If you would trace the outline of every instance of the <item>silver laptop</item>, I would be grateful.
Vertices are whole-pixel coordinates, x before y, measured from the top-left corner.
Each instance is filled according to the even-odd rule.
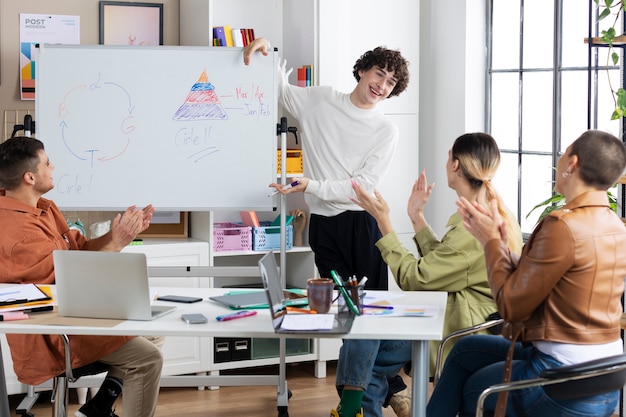
[[[135,320],[151,320],[175,310],[177,306],[151,306],[147,262],[145,254],[78,250],[54,250],[53,255],[56,283],[59,316],[112,319]]]
[[[273,326],[276,333],[323,333],[344,334],[349,333],[353,323],[354,318],[354,314],[350,312],[341,312],[334,315],[332,327],[323,329],[305,329],[283,328],[283,322],[287,314],[287,305],[282,288],[278,267],[276,263],[274,253],[270,251],[260,259],[258,263],[269,306],[270,312],[273,322]],[[306,314],[301,316],[315,316]],[[309,317],[301,317],[305,320]]]

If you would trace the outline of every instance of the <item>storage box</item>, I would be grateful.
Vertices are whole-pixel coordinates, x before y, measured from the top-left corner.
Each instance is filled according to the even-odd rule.
[[[252,250],[252,228],[238,223],[215,223],[213,233],[213,250],[217,252],[222,251]]]
[[[251,359],[263,359],[277,357],[279,356],[279,339],[254,338],[252,339],[251,354]],[[311,339],[286,339],[286,356],[303,355],[312,353],[311,344]]]
[[[231,361],[231,350],[232,340],[229,338],[214,338],[214,363],[222,363]]]
[[[286,174],[288,175],[303,174],[303,167],[302,150],[286,150]],[[280,175],[282,167],[281,162],[282,161],[281,154],[282,154],[281,150],[277,150],[277,174]]]
[[[261,221],[261,227],[253,228],[253,237],[252,250],[276,250],[280,249],[280,243],[281,237],[280,230],[280,226],[271,226],[271,222],[267,221]],[[292,249],[293,245],[293,225],[287,225],[285,230],[286,236],[285,243],[286,249]]]
[[[251,360],[251,338],[216,338],[214,340],[214,363],[222,363],[234,361]]]

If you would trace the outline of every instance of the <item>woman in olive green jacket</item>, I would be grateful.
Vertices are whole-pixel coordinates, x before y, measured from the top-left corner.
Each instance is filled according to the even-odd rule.
[[[413,186],[407,209],[415,232],[414,241],[421,256],[417,258],[402,245],[391,224],[389,206],[377,191],[371,196],[355,182],[352,186],[357,197],[352,200],[374,217],[383,236],[376,244],[401,290],[448,291],[448,299],[444,322],[444,334],[484,322],[489,314],[497,310],[488,284],[484,254],[480,244],[463,226],[461,217],[455,210],[447,225],[448,231],[440,241],[425,220],[423,211],[435,184],[428,185],[424,171]],[[340,410],[355,409],[353,398],[355,392],[362,392],[362,406],[367,417],[382,417],[381,406],[385,404],[386,377],[400,369],[402,358],[410,356],[410,343],[400,343],[395,341],[357,340],[347,339],[341,348],[337,370],[337,387],[343,393],[339,409],[331,411],[331,416],[351,417],[356,414],[352,411],[345,413]],[[458,137],[449,153],[446,167],[448,186],[460,196],[483,204],[496,198],[509,237],[509,248],[514,253],[521,253],[522,239],[518,224],[499,198],[491,183],[500,162],[500,153],[494,138],[484,133],[470,133]],[[438,341],[431,343],[431,374],[433,374]],[[397,414],[404,415],[404,408],[400,414],[393,398],[389,401]],[[345,359],[356,357],[363,359],[359,361]]]
[[[423,210],[431,194],[434,184],[428,185],[424,170],[414,185],[407,208],[415,233],[413,238],[420,256],[418,259],[402,245],[391,224],[388,205],[378,192],[373,197],[359,187],[355,188],[358,204],[375,217],[383,236],[376,244],[389,267],[398,286],[404,291],[448,291],[447,307],[444,323],[444,335],[454,331],[484,322],[489,314],[497,310],[489,287],[483,249],[479,242],[464,228],[461,216],[456,211],[449,218],[445,235],[440,241],[424,218]],[[509,248],[516,253],[521,253],[522,237],[518,224],[499,198],[491,183],[500,162],[498,147],[492,137],[483,133],[464,134],[457,139],[450,151],[446,167],[448,186],[460,196],[481,202],[497,198],[509,231]],[[434,371],[434,364],[438,342],[434,341],[431,347],[431,376]],[[448,344],[444,356],[451,349],[452,343]]]

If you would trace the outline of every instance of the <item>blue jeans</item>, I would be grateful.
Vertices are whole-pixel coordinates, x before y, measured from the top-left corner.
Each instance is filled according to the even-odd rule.
[[[389,340],[367,340],[345,339],[340,350],[336,375],[336,385],[339,391],[346,385],[361,387],[365,390],[362,405],[366,417],[382,417],[382,406],[385,400],[388,389],[387,377],[392,377],[398,374],[404,365],[411,360],[412,346],[411,341]]]
[[[500,336],[474,335],[461,338],[455,345],[447,358],[441,377],[430,399],[427,410],[427,417],[455,417],[458,412],[460,416],[474,416],[479,395],[485,388],[501,382],[502,378],[504,363],[511,342]],[[542,387],[510,391],[506,413],[507,417],[538,416],[564,417],[609,416],[613,413],[619,403],[619,391],[572,400],[556,400],[547,396]],[[533,347],[526,347],[517,342],[514,354],[510,381],[535,378],[542,370],[563,365],[558,360],[542,353]],[[495,409],[498,395],[494,394],[488,397],[485,403],[486,416]]]

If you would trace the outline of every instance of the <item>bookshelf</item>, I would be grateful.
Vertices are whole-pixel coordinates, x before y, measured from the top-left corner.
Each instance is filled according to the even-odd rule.
[[[418,156],[418,94],[419,36],[419,3],[412,0],[394,0],[393,9],[403,11],[393,19],[376,21],[377,31],[371,29],[369,11],[381,6],[372,0],[350,0],[339,2],[332,0],[197,0],[180,0],[180,45],[211,45],[212,28],[216,26],[253,27],[257,36],[269,39],[281,57],[287,59],[287,67],[295,69],[290,76],[290,82],[297,85],[297,68],[312,64],[313,69],[312,85],[330,85],[342,91],[351,92],[355,83],[352,73],[353,64],[363,52],[381,45],[400,50],[409,61],[412,79],[407,90],[402,95],[380,104],[381,110],[388,115],[401,131],[395,159],[380,190],[392,208],[392,220],[402,240],[410,247],[413,230],[405,210],[413,179],[419,177]],[[207,240],[211,239],[209,228],[213,222],[239,221],[239,213],[220,212],[202,213],[193,212],[190,220],[192,237]],[[309,248],[299,247],[287,253],[288,276],[305,276],[315,271],[314,257]],[[340,341],[318,340],[314,345],[317,361],[316,376],[325,377],[324,361],[337,359]],[[213,253],[209,261],[220,266],[254,264],[258,254],[239,253],[235,254]],[[300,194],[287,198],[288,210],[302,208],[304,203]],[[277,213],[258,213],[260,220],[272,220]],[[287,283],[303,286],[302,281],[288,279]],[[286,148],[292,148],[293,143],[290,137]],[[295,123],[289,120],[290,127]]]

